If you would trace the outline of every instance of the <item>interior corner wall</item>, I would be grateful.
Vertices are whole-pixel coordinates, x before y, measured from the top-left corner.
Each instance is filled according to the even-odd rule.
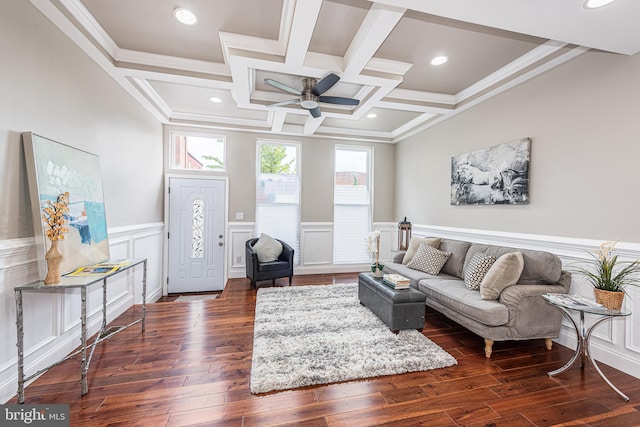
[[[2,1],[3,10],[0,17],[0,186],[0,343],[0,404],[15,396],[17,380],[15,287],[38,279],[34,233],[21,133],[29,131],[99,156],[109,234],[110,255],[114,258],[144,258],[148,259],[147,280],[147,302],[153,301],[161,295],[163,196],[163,163],[162,125],[27,0]],[[69,292],[51,294],[27,292],[24,297],[25,371],[28,376],[75,349],[80,339],[80,300],[78,292]],[[142,273],[139,267],[134,274],[120,275],[109,280],[108,321],[112,320],[134,303],[141,302]],[[95,286],[87,295],[88,335],[98,332],[101,323],[102,292]]]
[[[629,56],[590,51],[568,62],[397,144],[396,149],[396,216],[407,216],[413,223],[486,230],[631,242],[640,242],[640,228],[637,223],[640,200],[636,187],[640,144],[637,139],[640,134],[640,54]],[[450,205],[451,156],[519,139],[524,137],[531,138],[529,203],[525,205],[455,206]]]
[[[0,70],[0,180],[2,187],[0,194],[0,240],[28,237],[33,236],[33,230],[21,137],[23,131],[32,131],[43,136],[100,156],[102,178],[108,227],[115,227],[162,221],[162,176],[162,126],[94,62],[46,18],[29,1],[11,0],[3,3],[3,11],[0,15],[0,56],[3,65]]]

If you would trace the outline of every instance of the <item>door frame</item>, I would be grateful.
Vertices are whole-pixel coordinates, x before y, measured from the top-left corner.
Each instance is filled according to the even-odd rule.
[[[164,176],[164,216],[163,241],[162,296],[168,296],[168,260],[169,244],[168,240],[169,224],[169,184],[171,178],[193,179],[204,180],[213,180],[224,181],[225,189],[224,212],[224,232],[223,261],[223,277],[224,289],[228,280],[228,251],[227,247],[229,226],[228,212],[229,200],[229,180],[228,176],[217,176],[194,174],[166,173]]]

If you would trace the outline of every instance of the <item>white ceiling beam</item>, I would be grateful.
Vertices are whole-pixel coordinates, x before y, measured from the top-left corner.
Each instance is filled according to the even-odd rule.
[[[296,65],[301,66],[304,62],[320,10],[322,4],[322,0],[305,0],[296,2],[295,11],[289,37],[285,61],[287,65]]]
[[[371,7],[345,54],[345,67],[344,71],[346,75],[359,75],[375,54],[405,13],[406,9],[402,8],[381,5],[374,3]]]
[[[272,116],[273,118],[271,127],[273,132],[279,133],[282,132],[287,113],[284,111],[278,110],[274,112],[273,111]]]
[[[217,63],[199,60],[190,59],[131,50],[123,49],[116,49],[114,59],[120,62],[144,65],[152,67],[156,67],[195,72],[199,73],[216,75],[229,77],[231,75],[228,65]]]
[[[304,129],[303,131],[304,135],[313,135],[317,130],[320,126],[324,120],[323,116],[316,118],[310,116],[307,120],[304,125]]]

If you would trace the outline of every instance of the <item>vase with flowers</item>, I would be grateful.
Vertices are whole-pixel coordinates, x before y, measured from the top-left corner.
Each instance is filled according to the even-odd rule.
[[[53,285],[61,282],[61,275],[60,266],[63,258],[62,253],[59,248],[59,242],[64,239],[64,234],[69,230],[65,225],[68,220],[64,217],[68,211],[69,197],[69,193],[66,192],[59,195],[54,203],[50,200],[45,201],[41,216],[45,225],[45,235],[50,240],[51,244],[45,255],[45,259],[47,263],[47,273],[43,283],[46,285]]]
[[[592,254],[593,260],[585,267],[579,267],[575,269],[576,272],[585,276],[587,280],[593,287],[596,301],[608,309],[618,310],[622,307],[626,286],[640,286],[640,260],[632,261],[618,261],[618,255],[613,254],[614,249],[617,242],[605,242],[600,245],[598,252]]]
[[[374,230],[368,234],[367,240],[367,244],[368,252],[373,256],[373,262],[371,267],[374,277],[382,277],[383,274],[382,271],[384,267],[379,261],[380,249],[380,230]]]

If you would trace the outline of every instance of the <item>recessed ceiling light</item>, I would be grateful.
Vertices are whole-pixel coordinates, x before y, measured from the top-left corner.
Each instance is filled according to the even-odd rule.
[[[366,116],[366,117],[370,119],[372,119],[378,116],[374,113],[371,113]]]
[[[584,4],[584,8],[589,9],[594,9],[602,7],[614,2],[615,0],[586,0]]]
[[[174,11],[174,15],[177,20],[182,23],[186,25],[193,25],[197,23],[197,18],[195,14],[191,11],[187,9],[183,8],[176,8]]]
[[[209,102],[216,103],[222,103],[222,99],[217,97],[212,97],[208,99],[211,101]]]
[[[448,57],[446,56],[436,56],[430,61],[431,65],[437,66],[445,63],[448,61]]]

